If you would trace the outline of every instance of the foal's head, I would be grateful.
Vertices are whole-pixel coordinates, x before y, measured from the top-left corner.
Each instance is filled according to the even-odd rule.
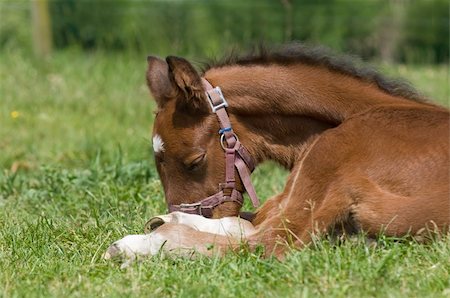
[[[206,197],[218,192],[219,184],[224,181],[225,169],[224,153],[219,141],[219,125],[216,117],[212,112],[206,97],[200,76],[191,64],[183,58],[173,57],[167,57],[165,61],[155,57],[148,57],[147,83],[157,104],[157,110],[153,130],[153,144],[156,166],[164,188],[166,200],[169,205],[178,205],[182,203],[195,203]],[[214,209],[213,217],[236,216],[240,208],[239,204],[232,202],[227,202]]]

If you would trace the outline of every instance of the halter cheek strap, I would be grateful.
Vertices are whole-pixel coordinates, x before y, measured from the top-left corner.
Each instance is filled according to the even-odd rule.
[[[251,181],[250,175],[256,167],[250,154],[240,142],[237,136],[233,131],[226,109],[228,105],[219,87],[214,87],[206,80],[202,78],[202,82],[205,89],[206,96],[213,112],[217,116],[220,126],[219,134],[220,136],[219,140],[225,154],[225,182],[219,184],[219,192],[196,203],[175,205],[169,205],[169,212],[179,211],[187,213],[201,215],[208,218],[212,217],[214,208],[226,202],[234,202],[242,205],[244,200],[241,192],[236,189],[235,172],[236,168],[240,178],[251,200],[254,207],[259,207],[259,201]]]

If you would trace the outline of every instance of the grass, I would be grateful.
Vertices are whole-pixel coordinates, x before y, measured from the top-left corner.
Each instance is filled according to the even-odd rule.
[[[162,193],[151,155],[149,136],[153,118],[151,101],[144,83],[145,57],[98,54],[84,55],[74,52],[57,53],[51,60],[38,61],[21,53],[9,52],[0,54],[0,167],[0,295],[6,297],[64,296],[83,297],[105,296],[222,297],[313,297],[317,296],[356,297],[450,297],[450,239],[446,238],[427,244],[420,244],[381,237],[375,247],[368,247],[362,236],[335,246],[324,238],[310,248],[290,253],[286,262],[259,258],[251,253],[231,254],[221,259],[200,258],[196,260],[152,258],[134,265],[127,270],[120,270],[118,265],[101,259],[101,255],[110,243],[129,233],[141,233],[145,221],[153,215],[166,212]],[[385,72],[405,76],[420,90],[448,106],[448,66],[382,66]],[[259,195],[265,198],[281,190],[286,173],[272,164],[266,164],[253,177]]]

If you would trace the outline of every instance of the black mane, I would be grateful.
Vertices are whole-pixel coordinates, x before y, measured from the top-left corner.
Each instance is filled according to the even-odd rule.
[[[382,75],[374,69],[367,66],[362,66],[361,61],[357,58],[349,56],[333,54],[329,49],[322,47],[311,47],[296,43],[292,43],[273,50],[267,48],[262,46],[253,51],[249,54],[243,56],[233,52],[220,60],[207,64],[204,70],[234,65],[240,65],[244,66],[253,65],[263,65],[268,64],[289,65],[297,63],[301,63],[326,67],[330,70],[337,72],[368,82],[376,84],[380,89],[389,94],[406,98],[411,100],[423,102],[426,101],[425,97],[419,93],[407,82],[403,80],[391,79]]]

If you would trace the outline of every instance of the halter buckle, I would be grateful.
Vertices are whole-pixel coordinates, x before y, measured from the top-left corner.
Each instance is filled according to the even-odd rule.
[[[179,208],[181,212],[185,212],[193,214],[191,212],[197,211],[198,215],[202,215],[202,209],[201,202],[196,202],[198,203],[183,203],[179,205]]]
[[[222,93],[221,89],[218,87],[213,88],[213,89],[206,92],[207,98],[213,112],[216,113],[217,110],[219,109],[228,107],[228,104]],[[221,101],[217,104],[214,103],[213,98],[211,95],[212,92],[216,92],[216,93]]]

